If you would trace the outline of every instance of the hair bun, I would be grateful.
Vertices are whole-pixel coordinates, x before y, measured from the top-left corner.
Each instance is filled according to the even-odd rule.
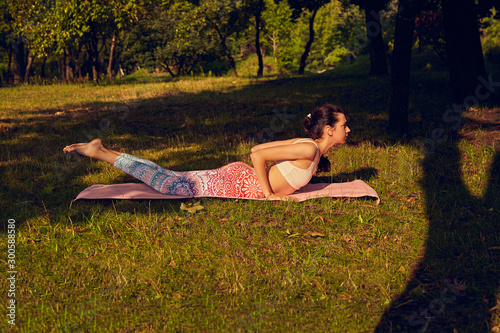
[[[323,133],[323,128],[328,125],[334,127],[337,122],[339,121],[338,114],[345,114],[344,110],[340,107],[335,105],[330,104],[327,104],[317,107],[303,119],[303,125],[306,132],[312,139],[317,139],[322,137]]]

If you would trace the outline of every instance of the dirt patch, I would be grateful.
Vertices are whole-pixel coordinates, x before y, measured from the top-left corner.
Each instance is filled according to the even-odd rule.
[[[489,109],[471,109],[464,115],[466,120],[464,124],[459,131],[459,134],[464,138],[479,145],[485,144],[489,146],[494,146],[496,150],[500,149],[500,108],[491,108]]]

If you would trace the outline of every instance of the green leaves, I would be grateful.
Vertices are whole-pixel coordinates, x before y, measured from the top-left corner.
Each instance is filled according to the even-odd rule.
[[[84,44],[90,38],[97,38],[104,39],[115,31],[122,29],[136,20],[138,8],[137,0],[86,1],[73,0],[48,2],[37,0],[28,0],[11,8],[14,22],[15,33],[23,37],[29,45],[31,52],[36,55],[46,55],[50,53],[58,54],[66,47]]]

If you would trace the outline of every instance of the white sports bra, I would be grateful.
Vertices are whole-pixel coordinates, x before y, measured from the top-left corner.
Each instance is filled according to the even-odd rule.
[[[288,183],[296,190],[297,190],[304,186],[309,182],[316,170],[319,159],[319,148],[317,144],[311,139],[300,139],[295,141],[291,144],[302,142],[310,142],[316,144],[317,150],[314,159],[310,166],[306,169],[300,168],[294,165],[288,160],[280,161],[276,161],[275,165],[276,165],[283,176]]]

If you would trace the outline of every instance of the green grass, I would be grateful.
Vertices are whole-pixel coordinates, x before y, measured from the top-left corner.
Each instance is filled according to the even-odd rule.
[[[446,71],[415,68],[411,104],[412,133],[400,142],[386,133],[389,80],[366,77],[366,61],[315,76],[279,78],[192,78],[169,82],[128,84],[100,87],[85,85],[30,86],[0,89],[0,202],[2,223],[16,219],[17,312],[15,328],[9,327],[4,313],[0,329],[24,332],[274,331],[367,332],[376,330],[447,332],[495,332],[500,324],[499,309],[493,309],[499,298],[499,203],[497,183],[490,176],[493,160],[498,157],[498,147],[491,143],[458,139],[439,144],[433,153],[425,157],[414,142],[430,138],[448,104]],[[300,130],[301,119],[314,107],[326,102],[341,104],[349,110],[351,133],[348,144],[329,153],[333,170],[316,176],[313,181],[343,181],[362,179],[379,192],[382,202],[378,207],[372,200],[322,199],[298,203],[208,199],[175,201],[70,201],[83,189],[95,183],[121,183],[135,180],[110,166],[92,159],[63,156],[63,146],[100,136],[110,148],[142,156],[174,170],[209,169],[237,160],[249,162],[250,146],[265,139],[281,139],[304,135]],[[193,214],[181,209],[181,205],[199,201],[203,209]],[[7,227],[2,238],[2,263],[7,259]],[[5,278],[0,281],[0,289],[5,295],[9,287]]]

